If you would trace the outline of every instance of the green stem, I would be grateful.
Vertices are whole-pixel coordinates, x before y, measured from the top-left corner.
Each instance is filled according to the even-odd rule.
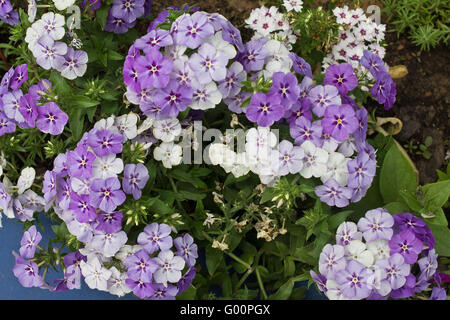
[[[260,289],[261,292],[264,300],[267,300],[268,298],[266,291],[265,291],[259,271],[258,267],[257,269],[256,267],[255,271]]]

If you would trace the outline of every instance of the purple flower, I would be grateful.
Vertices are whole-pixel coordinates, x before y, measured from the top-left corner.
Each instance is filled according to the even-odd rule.
[[[367,111],[363,106],[361,109],[357,109],[355,112],[355,117],[357,118],[358,122],[358,127],[353,134],[354,137],[357,143],[365,142],[368,125],[368,115]]]
[[[395,225],[395,231],[411,230],[419,240],[423,241],[430,248],[434,248],[435,242],[433,235],[431,231],[424,221],[414,216],[410,213],[399,213],[394,215]]]
[[[62,67],[66,60],[65,60],[64,56],[67,52],[68,48],[66,44],[62,42],[55,42],[54,39],[47,35],[42,35],[37,41],[33,49],[33,53],[36,58],[36,62],[43,68],[47,70],[53,68],[58,70]]]
[[[350,299],[352,298],[365,299],[370,295],[372,290],[371,287],[370,279],[373,275],[373,271],[369,269],[364,267],[362,264],[355,260],[351,260],[346,266],[345,269],[341,270],[336,273],[336,279],[344,296]]]
[[[324,113],[324,119],[322,119],[322,125],[324,133],[329,134],[336,140],[341,142],[345,140],[350,134],[357,130],[358,126],[358,121],[356,117],[353,108],[349,105],[344,104],[342,105],[329,105],[326,109]]]
[[[175,286],[170,285],[166,286],[162,284],[155,284],[154,287],[155,293],[148,299],[153,300],[175,300],[175,296],[176,296],[178,292],[178,288]]]
[[[51,85],[50,81],[46,79],[44,79],[38,82],[38,83],[31,86],[28,91],[28,94],[31,94],[34,100],[37,101],[41,100],[42,97],[46,94],[50,93]]]
[[[258,71],[262,69],[265,62],[265,58],[271,53],[265,46],[266,41],[267,43],[267,38],[258,38],[260,39],[250,41],[245,44],[245,50],[238,54],[237,59],[242,64],[246,72],[254,71]]]
[[[352,188],[356,188],[361,185],[364,188],[369,187],[372,182],[374,176],[376,172],[376,161],[371,159],[368,154],[364,152],[360,152],[356,158],[351,160],[347,163],[348,172],[349,170],[348,186]]]
[[[120,205],[126,200],[126,196],[121,189],[120,181],[116,177],[112,177],[105,180],[101,179],[95,179],[90,183],[91,192],[89,195],[89,200],[91,205],[104,211],[108,213],[112,212]]]
[[[133,277],[133,275],[135,279],[140,279],[146,281],[151,282],[152,275],[158,268],[158,264],[150,258],[148,254],[145,250],[141,249],[132,255],[127,257],[124,262],[128,270],[127,273],[128,277]]]
[[[101,157],[105,156],[109,154],[117,154],[122,152],[122,144],[123,138],[121,134],[112,132],[112,131],[105,129],[98,129],[100,130],[95,129],[90,131],[87,140],[87,144],[91,147],[97,156]]]
[[[416,238],[413,232],[409,230],[405,230],[398,234],[394,235],[389,242],[389,246],[391,249],[391,253],[398,253],[403,256],[406,263],[411,264],[415,263],[417,261],[418,255],[421,251],[423,246],[422,242]]]
[[[154,253],[156,250],[160,249],[161,251],[171,249],[173,242],[171,235],[170,237],[171,229],[167,224],[161,224],[153,223],[144,227],[144,231],[140,233],[137,239],[137,243],[143,246],[144,249],[150,254]]]
[[[289,110],[286,111],[284,116],[289,125],[290,125],[294,124],[296,120],[302,117],[306,118],[309,122],[312,122],[312,115],[310,110],[312,106],[310,100],[305,98],[301,98],[294,103]]]
[[[9,0],[1,0],[0,3],[0,16],[5,16],[5,15],[13,10],[13,8]]]
[[[305,141],[309,141],[313,142],[315,146],[320,146],[322,143],[321,139],[322,133],[322,126],[320,121],[315,121],[311,123],[306,117],[299,117],[290,127],[290,133],[291,137],[295,139],[295,143],[298,145],[302,145]]]
[[[7,133],[11,133],[15,132],[16,128],[16,125],[14,121],[10,119],[5,116],[4,112],[0,112],[0,136],[1,136]]]
[[[258,126],[265,127],[271,126],[274,122],[279,120],[283,117],[284,113],[284,108],[281,104],[281,97],[277,94],[266,94],[257,92],[253,95],[250,101],[250,103],[246,111],[246,115],[249,120],[258,124]]]
[[[87,68],[88,56],[86,52],[82,50],[76,50],[76,51],[72,48],[68,46],[67,51],[64,57],[64,63],[56,70],[60,71],[62,76],[70,80],[72,80],[78,77],[82,77],[85,73]]]
[[[405,285],[398,289],[394,289],[390,292],[389,297],[391,297],[395,299],[399,299],[412,297],[415,293],[416,277],[412,274],[408,274],[410,275],[406,276],[406,280]]]
[[[34,210],[30,208],[23,207],[21,202],[17,199],[13,201],[13,206],[14,216],[18,219],[23,222],[26,221],[30,221],[34,220],[33,216],[34,212]]]
[[[101,5],[101,0],[83,0],[83,1],[81,5],[81,9],[82,7],[83,11],[88,3],[89,8],[95,11],[96,10],[100,9]]]
[[[140,77],[140,83],[142,89],[150,87],[159,88],[164,88],[168,85],[169,81],[169,75],[173,68],[173,64],[171,60],[167,57],[163,57],[161,53],[158,48],[150,48],[145,56],[140,56],[136,58],[136,62],[135,67],[139,77]]]
[[[300,92],[300,88],[298,87],[298,83],[297,79],[293,73],[289,73],[285,74],[282,72],[274,72],[272,79],[272,86],[270,90],[269,89],[269,94],[278,94],[281,98],[281,103],[286,109],[291,105],[298,100]]]
[[[189,60],[189,65],[195,73],[197,81],[201,84],[207,84],[213,80],[218,81],[223,81],[226,77],[227,71],[226,67],[228,60],[228,58],[224,52],[218,50],[212,45],[208,43],[203,43],[197,53],[192,54]]]
[[[393,105],[396,99],[396,86],[390,75],[387,73],[380,74],[375,83],[370,91],[372,95],[380,104],[384,104],[385,111],[386,110],[390,109]]]
[[[96,157],[92,152],[88,151],[87,147],[83,146],[79,146],[73,150],[75,151],[69,151],[67,155],[67,161],[66,163],[68,167],[68,171],[71,177],[75,177],[90,178],[92,174],[93,163]]]
[[[35,120],[37,119],[38,113],[37,109],[36,102],[31,94],[27,93],[19,99],[19,110],[25,121],[29,127],[34,127],[35,125]]]
[[[136,20],[130,23],[126,22],[124,19],[117,17],[113,16],[110,11],[109,11],[106,24],[104,30],[106,31],[113,32],[117,34],[122,34],[127,32],[129,28],[131,28],[135,26]]]
[[[14,10],[9,12],[4,15],[0,15],[0,20],[1,20],[8,24],[12,26],[18,24],[19,24],[19,15],[18,11]]]
[[[131,289],[136,296],[142,299],[151,297],[154,293],[155,292],[151,280],[142,279],[138,276],[135,274],[130,275],[125,281],[126,285]]]
[[[311,102],[313,106],[312,110],[318,117],[322,117],[325,113],[325,109],[330,105],[341,105],[341,99],[337,88],[331,85],[326,85],[322,86],[318,85],[309,90],[308,97]]]
[[[410,274],[410,265],[405,263],[404,259],[401,255],[397,253],[393,253],[388,259],[381,259],[376,261],[376,265],[384,270],[387,276],[387,280],[393,290],[398,289],[405,285],[406,281],[406,277]]]
[[[73,212],[77,221],[84,223],[95,220],[97,214],[95,209],[89,202],[89,195],[79,195],[74,192],[71,196],[69,205],[69,209]]]
[[[42,191],[44,195],[44,198],[47,203],[50,203],[57,193],[56,184],[57,174],[53,171],[49,171],[47,170],[44,176],[43,186]]]
[[[191,104],[193,96],[193,92],[192,88],[183,85],[179,85],[176,80],[171,80],[166,87],[156,92],[153,98],[154,100],[154,104],[158,106],[161,110],[161,117],[168,118],[175,118],[178,114],[178,113],[183,111]]]
[[[13,269],[13,273],[18,279],[20,283],[23,287],[41,287],[44,283],[40,275],[39,276],[39,271],[38,267],[36,263],[32,261],[28,261],[17,255],[16,259],[16,263]]]
[[[220,19],[220,21],[222,28],[222,36],[223,40],[235,45],[238,49],[239,51],[243,51],[244,47],[240,31],[229,22],[228,20],[224,19]]]
[[[201,45],[202,40],[214,34],[214,29],[213,25],[209,22],[206,14],[202,12],[197,12],[192,15],[186,15],[179,19],[177,25],[177,32],[173,35],[175,41],[177,45],[184,45],[191,49],[195,49]]]
[[[66,124],[68,120],[68,115],[62,111],[56,103],[52,102],[45,103],[45,105],[38,107],[38,116],[36,122],[36,126],[40,131],[54,135],[58,135],[62,133]]]
[[[438,265],[437,257],[438,257],[434,249],[428,251],[428,255],[418,260],[418,264],[420,268],[421,272],[421,277],[423,274],[423,277],[427,280],[431,278],[436,272]]]
[[[432,290],[432,294],[430,298],[430,300],[446,300],[447,298],[446,292],[445,288],[434,287]]]
[[[289,57],[290,57],[293,63],[293,68],[296,73],[305,75],[310,78],[313,78],[311,67],[305,60],[294,53],[289,53]]]
[[[114,17],[123,19],[125,22],[130,23],[134,22],[136,19],[144,14],[144,0],[114,0],[113,4],[110,10],[110,12]]]
[[[114,211],[116,212],[106,213],[100,213],[97,217],[98,224],[96,228],[97,230],[101,230],[107,233],[114,233],[120,230],[122,226],[122,220],[123,216],[122,212],[118,211]]]
[[[360,60],[360,64],[367,69],[368,69],[374,78],[378,78],[381,74],[387,73],[387,71],[384,63],[382,59],[376,54],[368,50],[364,50],[363,56]]]
[[[0,181],[0,207],[1,209],[6,211],[6,208],[8,208],[12,199],[8,192],[6,190],[3,184]]]
[[[151,48],[159,49],[159,48],[168,46],[173,45],[173,39],[168,30],[163,30],[158,28],[149,32],[144,36],[136,40],[134,44],[137,49],[143,50],[145,54],[149,53]]]
[[[20,243],[21,245],[19,252],[21,257],[25,258],[26,259],[30,259],[34,257],[36,248],[39,243],[42,239],[41,235],[37,230],[35,225],[32,225],[28,230],[24,232],[23,236]]]
[[[187,265],[187,266],[192,267],[195,265],[196,258],[198,258],[197,247],[198,246],[194,243],[194,239],[189,234],[185,234],[183,237],[179,237],[175,239],[174,240],[174,244],[177,249],[177,255],[182,257],[185,261]]]
[[[303,166],[303,162],[304,152],[302,148],[295,146],[289,141],[283,139],[278,145],[278,150],[273,150],[272,153],[276,160],[279,164],[278,173],[281,175],[286,175],[290,173],[293,174],[297,173],[301,170]]]
[[[390,213],[383,209],[374,209],[366,212],[365,217],[361,218],[358,223],[358,227],[361,232],[363,232],[363,235],[366,241],[370,242],[379,239],[386,240],[390,240],[393,234],[393,230],[394,220]]]
[[[351,65],[347,63],[343,63],[336,65],[332,65],[328,67],[325,73],[324,84],[334,85],[338,89],[339,93],[344,94],[344,96],[348,92],[352,90],[358,85],[358,81],[353,69]]]
[[[9,86],[13,91],[19,89],[22,84],[23,83],[28,79],[27,64],[24,64],[17,66],[14,71],[13,77],[11,78]]]
[[[155,282],[164,284],[166,286],[168,282],[176,283],[180,280],[181,276],[181,270],[183,270],[185,263],[184,259],[178,256],[174,256],[174,254],[170,249],[165,251],[161,251],[155,259],[155,262],[159,265],[159,269],[153,275]]]
[[[349,200],[352,196],[352,189],[342,186],[335,180],[335,179],[331,178],[326,181],[326,183],[322,185],[315,188],[315,194],[319,197],[322,202],[324,202],[330,206],[334,206],[342,208],[349,204]]]
[[[180,279],[177,284],[178,290],[178,294],[180,294],[186,290],[191,284],[196,274],[197,273],[195,268],[193,267],[191,267]]]
[[[129,164],[125,165],[124,172],[124,179],[122,183],[124,192],[128,194],[132,194],[134,199],[137,200],[141,197],[142,191],[141,191],[145,186],[149,178],[148,169],[144,165],[139,163],[138,165],[133,164]]]
[[[73,191],[71,187],[70,179],[67,181],[62,178],[58,177],[60,178],[57,178],[57,196],[58,204],[61,209],[65,210],[69,209],[70,202]]]
[[[233,97],[229,97],[224,99],[225,104],[227,105],[229,110],[238,114],[239,114],[246,111],[247,107],[241,107],[245,100],[246,101],[251,95],[251,93],[243,91],[242,91],[237,94],[237,95]]]
[[[327,279],[324,275],[315,273],[313,270],[310,270],[310,274],[313,280],[316,284],[318,288],[320,291],[325,293],[327,290],[326,285]]]
[[[329,279],[333,279],[338,271],[345,269],[346,264],[344,247],[339,245],[335,245],[327,244],[322,250],[319,259],[319,269],[320,273]]]

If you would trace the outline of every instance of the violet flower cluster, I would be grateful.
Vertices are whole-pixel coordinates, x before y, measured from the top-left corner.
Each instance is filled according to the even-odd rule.
[[[7,24],[12,26],[20,23],[18,10],[14,10],[14,9],[10,1],[11,0],[4,0],[0,1],[0,20]]]
[[[23,83],[28,80],[27,64],[23,64],[12,68],[4,75],[0,84],[0,136],[9,133],[15,132],[17,126],[27,129],[37,127],[40,131],[53,135],[57,135],[61,134],[68,120],[68,115],[62,111],[56,103],[51,101],[51,84],[47,79],[43,79],[38,83],[29,87],[28,91],[25,95],[21,88]]]
[[[87,68],[88,56],[86,52],[82,50],[78,50],[81,46],[81,42],[76,39],[76,35],[70,28],[68,33],[73,35],[69,45],[62,41],[66,34],[65,27],[65,17],[59,13],[47,12],[41,16],[41,18],[33,23],[27,30],[25,40],[28,44],[28,48],[36,59],[36,63],[46,70],[54,69],[60,72],[63,77],[72,80],[78,77],[82,77],[85,73]]]
[[[381,208],[366,211],[365,217],[361,218],[356,225],[354,222],[344,222],[338,227],[336,235],[336,244],[327,244],[321,252],[319,262],[319,275],[311,269],[311,275],[319,289],[331,300],[357,300],[362,299],[379,300],[408,298],[424,291],[432,285],[437,285],[433,289],[431,299],[446,298],[445,289],[441,288],[441,278],[437,270],[438,264],[434,238],[429,228],[424,221],[409,213],[400,213],[393,215]]]
[[[143,16],[146,17],[148,16],[151,10],[152,0],[113,0],[112,6],[109,10],[105,27],[105,30],[111,32],[118,34],[122,34],[127,32],[127,31],[135,26],[137,19]],[[99,4],[91,7],[92,9],[96,9],[101,6]]]

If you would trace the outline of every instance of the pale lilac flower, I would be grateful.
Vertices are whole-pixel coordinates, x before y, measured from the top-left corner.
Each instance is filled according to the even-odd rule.
[[[395,290],[401,288],[406,282],[406,278],[410,273],[410,265],[406,264],[402,256],[398,253],[394,253],[387,259],[382,259],[377,261],[375,265],[385,270],[387,275],[387,279],[389,282],[392,289]]]
[[[92,174],[93,163],[96,158],[97,157],[84,146],[79,146],[73,150],[75,151],[69,151],[67,154],[67,162],[68,171],[71,177],[75,177],[90,178]]]
[[[171,119],[155,120],[153,124],[153,130],[152,130],[154,137],[165,142],[170,142],[174,141],[176,137],[180,136],[182,130],[180,122],[176,117]]]
[[[364,50],[364,54],[360,61],[360,64],[367,69],[368,69],[374,78],[378,78],[380,74],[386,73],[388,71],[387,70],[383,61],[378,55],[368,50]]]
[[[90,204],[97,208],[109,213],[115,210],[117,206],[121,205],[126,199],[126,197],[124,193],[121,189],[120,181],[117,178],[113,177],[105,180],[101,179],[95,179],[92,181],[90,186],[92,191],[89,195]]]
[[[64,56],[67,52],[68,48],[66,44],[62,42],[55,42],[50,36],[44,35],[38,39],[33,49],[33,53],[36,58],[36,62],[43,68],[47,70],[53,68],[58,70],[62,67],[66,60],[65,60]]]
[[[138,118],[136,114],[134,113],[130,113],[115,118],[114,123],[114,124],[118,129],[119,132],[123,135],[124,139],[124,141],[134,139],[137,135],[137,122]]]
[[[373,274],[373,271],[365,267],[357,261],[353,260],[346,265],[345,269],[341,270],[336,273],[336,280],[340,286],[343,294],[348,298],[352,298],[365,299],[370,295],[371,291],[371,285],[369,281]]]
[[[326,293],[327,291],[326,285],[327,279],[324,275],[315,273],[313,270],[310,270],[310,274],[313,280],[316,284],[319,290],[322,292]]]
[[[13,201],[13,206],[14,216],[18,219],[23,222],[26,221],[30,221],[34,220],[33,216],[34,212],[35,211],[31,209],[23,206],[21,202],[17,199]]]
[[[64,16],[56,13],[51,12],[47,12],[41,16],[41,19],[35,22],[37,31],[41,34],[47,35],[54,40],[59,40],[63,38],[65,34],[64,26],[65,22]]]
[[[96,178],[105,179],[115,177],[123,171],[124,166],[123,162],[121,158],[117,158],[115,154],[111,154],[101,157],[96,157],[93,163],[92,178]]]
[[[153,259],[149,257],[148,253],[142,249],[132,255],[127,257],[126,258],[124,263],[128,269],[127,273],[129,277],[134,275],[140,279],[148,281],[151,281],[153,273],[158,269],[158,265]]]
[[[289,174],[289,173],[294,174],[299,172],[303,167],[303,163],[304,151],[300,147],[294,146],[290,141],[284,140],[278,144],[278,150],[273,150],[272,152],[273,156],[279,161],[279,165],[278,172],[281,176]]]
[[[1,136],[7,133],[11,133],[15,132],[16,128],[16,126],[15,122],[4,115],[4,112],[1,112],[0,115],[0,136]]]
[[[237,59],[243,66],[246,72],[254,71],[258,71],[262,69],[265,62],[265,58],[271,53],[265,46],[267,39],[265,38],[261,38],[259,39],[250,41],[245,44],[245,50],[240,52]]]
[[[67,47],[67,52],[64,56],[65,62],[57,69],[63,77],[72,80],[78,77],[82,77],[85,73],[87,68],[88,56],[86,52],[82,50],[75,50],[71,47]]]
[[[8,92],[1,97],[1,100],[3,104],[3,110],[2,110],[6,116],[7,117],[12,120],[16,121],[17,123],[21,123],[25,121],[24,117],[20,111],[20,100],[23,96],[23,93],[21,89],[12,92]]]
[[[124,231],[120,231],[112,233],[109,233],[102,230],[96,229],[94,231],[94,235],[90,243],[93,248],[100,251],[106,257],[111,257],[115,255],[121,247],[126,243],[128,239],[127,235]]]
[[[23,194],[19,195],[18,199],[23,206],[33,211],[42,211],[44,208],[45,203],[45,199],[43,197],[39,196],[33,191],[31,189],[27,189]],[[1,200],[1,188],[0,186],[0,202]]]
[[[351,241],[356,240],[362,240],[362,233],[357,230],[357,225],[353,222],[342,222],[337,229],[336,234],[336,243],[339,245],[344,246],[348,245]]]
[[[144,227],[144,231],[140,233],[137,239],[137,243],[143,246],[144,249],[150,254],[154,253],[158,249],[162,251],[170,249],[172,247],[173,243],[172,237],[170,236],[171,230],[170,226],[166,224],[161,224],[153,223]]]
[[[124,178],[122,182],[124,192],[128,194],[132,194],[134,199],[137,200],[142,196],[142,190],[145,186],[149,178],[148,170],[143,164],[139,163],[137,165],[133,164],[127,164],[124,169]]]
[[[320,273],[329,279],[333,279],[338,271],[345,269],[346,265],[346,261],[344,256],[345,254],[344,246],[327,244],[322,250],[319,260],[319,269]]]
[[[187,266],[189,267],[193,267],[198,256],[197,250],[198,250],[197,246],[194,242],[194,239],[189,234],[185,234],[183,237],[179,237],[175,239],[174,239],[173,243],[177,249],[177,256],[181,256],[184,260],[185,261]]]
[[[30,92],[19,98],[19,111],[22,116],[23,116],[24,120],[29,127],[34,127],[35,125],[35,121],[37,118],[38,114],[36,102]]]
[[[175,286],[169,285],[165,286],[162,284],[154,284],[154,288],[155,292],[154,293],[149,299],[150,300],[175,300],[175,296],[176,296],[178,292],[178,288]]]
[[[95,209],[89,202],[89,195],[79,195],[74,192],[71,196],[69,205],[69,209],[73,212],[75,217],[79,222],[84,223],[95,220],[97,214]]]
[[[127,286],[125,281],[128,277],[126,273],[122,273],[114,266],[109,269],[112,272],[110,277],[107,282],[108,286],[107,291],[110,293],[119,297],[121,297],[131,292],[132,290]]]
[[[185,15],[179,18],[177,25],[177,32],[173,36],[175,41],[177,45],[184,45],[191,49],[196,49],[202,43],[203,39],[207,38],[214,34],[214,29],[213,24],[209,23],[208,18],[206,14],[202,12],[197,12],[192,15]]]
[[[10,88],[14,91],[20,88],[21,84],[28,80],[27,64],[23,64],[18,66],[14,69],[14,73],[11,79],[9,84]]]
[[[315,146],[321,146],[322,127],[320,119],[312,122],[305,117],[300,117],[295,120],[295,122],[290,125],[290,133],[291,137],[295,139],[295,143],[298,145],[302,145],[306,141],[312,142]]]
[[[60,178],[57,178],[57,195],[58,205],[61,209],[66,210],[70,209],[69,208],[70,202],[73,191],[71,188],[70,179],[70,177],[67,181],[62,178],[58,177]]]
[[[165,251],[161,251],[155,259],[155,262],[159,265],[159,269],[153,275],[155,282],[163,284],[166,286],[168,282],[176,283],[180,280],[181,276],[181,271],[185,267],[185,262],[183,258],[178,256],[174,256],[174,254],[170,249]]]
[[[215,82],[211,81],[211,82],[204,86],[199,86],[193,90],[193,98],[191,106],[190,104],[191,109],[196,110],[205,110],[213,108],[222,101],[222,96],[215,83]]]
[[[34,257],[36,248],[39,243],[42,239],[42,235],[38,232],[35,225],[33,225],[26,231],[25,231],[21,240],[21,246],[19,252],[21,257],[25,258],[26,259],[30,259]]]
[[[57,193],[56,184],[57,174],[53,171],[48,171],[48,169],[44,175],[44,178],[42,191],[44,195],[44,198],[47,203],[51,202],[54,197],[55,197]]]
[[[161,111],[160,116],[166,118],[175,118],[178,114],[186,109],[192,102],[193,92],[192,88],[183,85],[179,85],[176,80],[170,80],[166,87],[162,89],[157,91],[153,97],[153,103],[159,107]]]
[[[186,290],[191,284],[197,273],[195,268],[194,267],[190,267],[188,271],[181,277],[177,284],[178,290],[178,294],[180,294]]]
[[[116,232],[121,230],[122,226],[122,222],[123,214],[119,211],[113,211],[115,212],[107,213],[101,213],[96,217],[98,223],[95,229],[104,231],[106,233],[116,233]]]
[[[304,74],[306,77],[313,78],[311,67],[305,60],[294,53],[292,52],[293,53],[289,53],[289,57],[290,57],[293,63],[293,67],[295,72],[299,74]]]
[[[392,238],[393,232],[394,219],[390,213],[383,209],[374,209],[366,212],[365,216],[360,219],[358,223],[358,229],[362,232],[365,239],[368,242],[377,240],[378,239],[385,240],[389,240]]]
[[[310,110],[312,106],[310,101],[308,100],[310,99],[301,98],[294,103],[289,110],[286,111],[284,117],[288,123],[289,125],[293,125],[297,119],[301,118],[302,117],[306,118],[309,122],[312,122],[312,115]]]
[[[312,110],[318,117],[322,117],[325,113],[325,109],[330,105],[341,105],[341,99],[338,91],[336,87],[330,85],[326,85],[322,86],[318,85],[309,90],[308,97],[311,102],[313,106]]]
[[[17,277],[19,281],[22,286],[27,288],[32,287],[39,287],[44,284],[42,279],[40,275],[39,276],[39,271],[38,267],[36,263],[32,261],[28,261],[17,255],[15,260],[16,264],[13,268],[13,274]]]
[[[122,19],[128,23],[133,23],[136,19],[144,14],[144,4],[145,0],[114,0],[113,4],[110,10],[110,12],[114,17]]]
[[[349,172],[348,187],[355,188],[360,185],[363,187],[369,187],[372,182],[374,176],[376,172],[376,161],[369,158],[368,154],[364,152],[360,152],[355,159],[351,160],[347,163],[348,171]]]
[[[196,78],[198,82],[202,84],[206,84],[213,80],[216,81],[223,81],[226,77],[227,71],[226,66],[228,61],[228,57],[221,51],[216,50],[210,43],[205,43],[198,49],[198,53],[192,54],[189,60],[189,65],[195,73]]]
[[[143,50],[145,54],[149,53],[150,48],[154,48],[159,49],[159,48],[173,45],[173,39],[168,30],[163,30],[159,28],[150,31],[146,35],[142,37],[137,39],[134,44],[137,49]]]
[[[236,95],[232,97],[225,98],[224,101],[226,105],[227,105],[229,110],[235,113],[239,114],[246,111],[247,107],[241,107],[245,100],[246,101],[251,95],[251,93],[243,91],[241,91]]]
[[[151,278],[142,278],[136,273],[130,273],[132,274],[128,274],[127,273],[128,277],[125,281],[126,285],[131,289],[136,296],[142,299],[147,298],[148,298],[153,295],[155,291],[154,290]]]
[[[428,280],[429,279],[436,273],[438,267],[438,263],[437,259],[438,255],[436,254],[435,249],[432,249],[428,251],[428,255],[418,260],[418,264],[420,268],[421,272],[424,276],[424,278]]]
[[[352,196],[352,190],[339,184],[335,179],[331,178],[326,181],[326,183],[322,185],[315,188],[315,194],[319,197],[322,202],[324,202],[330,206],[336,206],[341,208],[347,206]]]
[[[60,109],[56,103],[52,102],[45,103],[45,105],[38,107],[38,116],[36,122],[36,126],[41,132],[48,133],[52,135],[58,135],[62,133],[66,124],[68,120],[68,115]]]

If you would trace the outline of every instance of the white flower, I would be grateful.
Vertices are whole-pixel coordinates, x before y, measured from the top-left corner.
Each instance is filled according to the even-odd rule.
[[[333,280],[327,279],[326,284],[326,289],[327,289],[326,293],[325,293],[329,300],[348,300],[343,294],[340,289],[340,288],[339,284],[335,281]]]
[[[357,149],[355,144],[354,141],[355,141],[353,137],[350,135],[348,138],[341,143],[338,149],[338,152],[342,154],[346,157],[351,157]]]
[[[172,168],[172,166],[180,164],[182,159],[182,148],[178,145],[177,145],[172,142],[168,143],[164,142],[157,146],[154,150],[154,156],[155,160],[162,161],[165,168]]]
[[[28,10],[27,12],[28,16],[28,20],[31,24],[32,23],[34,22],[36,17],[37,9],[36,1],[34,0],[28,0]]]
[[[130,140],[135,138],[137,135],[137,122],[138,118],[136,114],[132,112],[131,113],[117,117],[114,121],[114,125],[118,128],[118,130],[123,136],[125,140],[128,139]]]
[[[304,178],[310,178],[313,176],[319,178],[327,173],[327,168],[326,164],[328,160],[329,154],[324,150],[315,146],[311,141],[306,141],[300,146],[304,151],[305,156],[304,157],[304,165],[300,173]]]
[[[176,137],[180,135],[182,130],[180,122],[177,118],[172,118],[174,119],[155,120],[153,124],[153,133],[154,137],[165,142],[170,142],[174,141]]]
[[[30,167],[28,167],[23,169],[17,183],[18,190],[18,194],[22,194],[23,192],[31,187],[34,181],[36,173],[34,168]]]
[[[110,272],[111,270],[111,275],[109,279],[107,281],[107,291],[112,294],[120,297],[131,292],[132,290],[126,285],[125,280],[127,279],[127,275],[124,271],[124,273],[120,273],[120,271],[114,266],[109,269]]]
[[[137,135],[139,135],[145,131],[146,131],[152,127],[154,122],[154,119],[150,118],[146,118],[139,126],[137,130]]]
[[[375,259],[375,261],[382,259],[388,259],[390,256],[390,249],[389,244],[387,240],[379,239],[377,239],[377,240],[369,242],[366,243],[367,248],[373,255]]]
[[[45,202],[44,198],[38,195],[33,191],[29,189],[24,192],[24,193],[19,195],[18,198],[22,205],[23,206],[34,211],[40,211],[44,210]]]
[[[345,7],[337,7],[333,10],[333,14],[337,17],[336,22],[339,24],[346,25],[350,23],[351,16],[349,10],[348,11],[348,6],[343,6]]]
[[[98,121],[94,124],[94,128],[100,130],[104,130],[102,129],[109,130],[115,133],[119,133],[119,129],[115,126],[115,115],[112,115],[106,119],[104,118]]]
[[[303,1],[299,0],[284,0],[283,3],[284,6],[288,12],[293,10],[296,12],[301,12],[303,7]]]
[[[365,245],[362,241],[358,240],[352,240],[348,245],[344,247],[345,251],[345,256],[347,260],[352,261],[350,260],[355,260],[367,267],[370,267],[374,262],[374,257],[371,251],[367,250]]]
[[[228,59],[232,59],[236,56],[237,52],[235,48],[232,44],[228,42],[223,40],[222,35],[222,31],[219,31],[205,40],[207,42],[213,45],[216,49],[216,50],[221,51],[226,55]]]
[[[324,184],[328,179],[333,178],[341,185],[343,186],[347,185],[348,176],[349,176],[347,164],[351,159],[349,158],[345,158],[343,154],[336,152],[331,152],[329,156],[327,164],[327,171],[321,178],[321,180]]]
[[[75,3],[75,0],[53,0],[54,4],[57,9],[61,11],[66,9],[71,6]]]
[[[142,246],[140,245],[123,245],[116,254],[115,257],[116,258],[121,261],[124,262],[127,257],[131,256],[138,251],[142,249]]]
[[[252,128],[247,131],[246,137],[246,141],[245,150],[248,156],[249,160],[253,158],[257,160],[268,159],[271,154],[272,150],[277,143],[277,138],[275,134],[271,131],[269,127],[260,127],[256,128]]]
[[[97,258],[92,259],[87,261],[89,262],[81,261],[80,264],[81,271],[85,279],[86,284],[92,289],[97,289],[103,291],[107,291],[108,286],[107,281],[111,276],[112,272],[101,265],[101,264]]]
[[[28,46],[29,50],[33,52],[35,47],[36,43],[41,36],[42,35],[36,23],[36,22],[31,25],[31,26],[27,28],[26,35],[24,40],[28,43]]]
[[[192,101],[191,108],[195,110],[204,110],[214,108],[218,104],[219,104],[222,99],[222,95],[218,89],[215,82],[211,81],[211,82],[205,85],[194,88],[193,97]]]
[[[121,158],[116,158],[116,154],[110,154],[103,157],[98,157],[94,160],[93,165],[92,177],[97,178],[106,179],[111,177],[115,177],[123,171],[124,167],[123,162]]]
[[[221,143],[213,143],[208,146],[208,150],[209,160],[211,164],[216,165],[222,165],[225,161],[226,150],[229,148],[225,145]],[[233,161],[234,163],[234,158]]]
[[[65,19],[62,15],[51,12],[47,12],[41,16],[41,19],[35,22],[36,28],[33,27],[40,35],[47,34],[56,41],[62,39],[65,34],[64,24],[65,26]]]
[[[82,195],[87,195],[90,193],[90,189],[89,182],[87,179],[83,179],[78,177],[72,177],[71,180],[71,187],[77,194]]]
[[[289,55],[289,51],[284,43],[280,41],[276,40],[269,40],[264,46],[269,50],[270,54],[265,59],[266,64],[264,74],[265,79],[271,79],[273,73],[278,72],[282,72],[286,73],[290,72],[293,63]]]

